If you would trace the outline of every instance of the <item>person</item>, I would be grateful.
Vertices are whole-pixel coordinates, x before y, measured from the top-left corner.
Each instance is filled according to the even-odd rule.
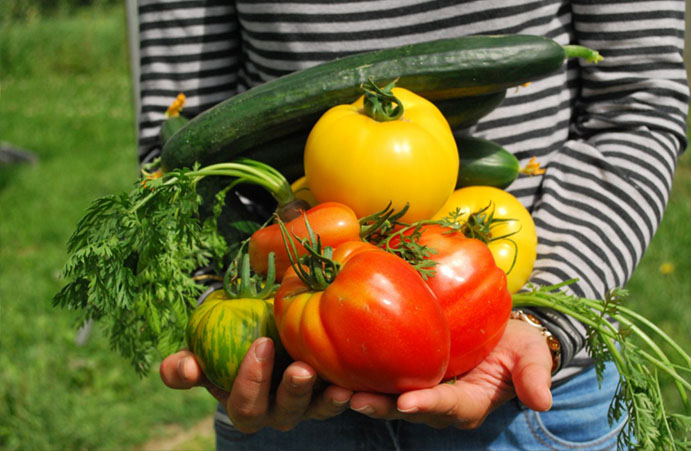
[[[686,146],[687,83],[682,55],[685,3],[681,0],[647,3],[628,1],[505,0],[449,1],[403,0],[286,2],[141,0],[138,5],[140,66],[139,155],[143,163],[159,155],[158,132],[165,109],[180,91],[188,96],[184,114],[190,117],[233,95],[274,78],[348,54],[447,37],[477,34],[533,34],[547,36],[562,44],[580,44],[599,50],[605,60],[594,66],[572,59],[553,75],[511,92],[498,108],[468,129],[454,131],[490,139],[506,147],[523,163],[536,156],[546,171],[542,175],[518,178],[508,189],[530,210],[539,232],[538,256],[530,282],[546,286],[576,277],[579,281],[568,288],[579,297],[602,298],[609,289],[626,284],[663,216],[678,156]],[[615,369],[608,365],[600,387],[585,348],[584,326],[551,310],[535,308],[532,312],[561,344],[561,364],[552,375],[552,355],[540,330],[519,319],[510,320],[502,340],[484,362],[452,383],[395,396],[354,392],[321,382],[312,368],[302,362],[291,363],[275,393],[270,390],[275,344],[261,337],[250,347],[230,394],[207,383],[193,355],[183,349],[161,363],[161,377],[166,385],[180,390],[202,385],[221,401],[215,418],[218,449],[520,449],[613,448],[624,418],[610,426],[606,413],[619,379]]]

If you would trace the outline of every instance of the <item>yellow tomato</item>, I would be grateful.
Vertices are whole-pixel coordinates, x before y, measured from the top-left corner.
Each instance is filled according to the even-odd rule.
[[[441,219],[457,209],[463,212],[462,219],[466,220],[470,214],[481,210],[491,204],[489,211],[494,208],[494,219],[510,219],[510,221],[496,223],[491,229],[490,239],[510,235],[506,238],[496,239],[488,244],[496,263],[507,275],[509,292],[514,293],[521,289],[529,279],[533,269],[537,253],[537,235],[534,222],[530,214],[517,198],[505,191],[494,187],[484,186],[472,186],[457,190],[453,193],[441,209],[434,215],[434,219]]]
[[[316,206],[318,203],[307,184],[307,180],[305,176],[303,176],[294,181],[291,185],[291,188],[296,198],[307,202],[310,207]]]
[[[404,105],[403,117],[392,121],[378,122],[365,114],[362,97],[352,104],[333,107],[324,114],[313,127],[306,144],[304,158],[305,173],[309,187],[319,202],[334,201],[348,205],[361,217],[383,210],[391,202],[393,208],[399,212],[408,202],[409,208],[404,220],[412,221],[429,218],[439,209],[454,190],[458,173],[459,159],[456,144],[448,123],[439,110],[429,101],[405,89],[393,88],[392,92]]]

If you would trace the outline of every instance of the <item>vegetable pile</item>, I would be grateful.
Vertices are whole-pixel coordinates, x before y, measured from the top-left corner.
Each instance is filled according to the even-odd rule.
[[[578,46],[563,46],[535,35],[458,38],[356,55],[291,74],[242,93],[189,120],[180,116],[184,95],[174,101],[162,129],[162,161],[144,169],[130,192],[97,199],[79,223],[68,243],[69,258],[63,272],[69,283],[54,297],[54,305],[79,311],[79,325],[92,318],[104,324],[113,346],[144,376],[156,359],[186,346],[195,354],[209,380],[229,391],[245,352],[256,337],[269,336],[278,344],[277,376],[291,359],[308,362],[324,380],[355,390],[395,393],[434,386],[471,370],[491,352],[505,330],[512,307],[549,307],[576,318],[588,328],[588,349],[601,376],[605,361],[614,361],[622,377],[610,414],[613,421],[629,415],[619,445],[652,448],[682,448],[691,430],[691,407],[687,395],[691,357],[658,327],[620,304],[624,291],[616,288],[603,300],[580,299],[567,293],[569,281],[548,288],[528,284],[535,260],[538,237],[529,212],[505,189],[522,173],[539,174],[536,164],[521,169],[513,155],[493,142],[473,137],[454,137],[450,129],[472,123],[499,106],[508,88],[516,88],[560,69],[567,58],[580,57],[597,63],[598,52]],[[687,414],[666,412],[657,378],[659,370],[673,378]],[[246,201],[268,202],[259,190],[271,196],[274,215],[262,215]],[[197,300],[210,281],[219,285],[198,307]]]

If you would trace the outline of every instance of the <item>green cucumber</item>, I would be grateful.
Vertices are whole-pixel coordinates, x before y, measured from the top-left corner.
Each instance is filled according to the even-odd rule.
[[[186,125],[190,121],[185,117],[181,116],[171,116],[166,118],[162,124],[159,132],[161,143],[165,143],[179,130]]]
[[[600,56],[596,52],[582,47],[562,46],[548,38],[526,35],[505,35],[501,36],[471,36],[440,40],[357,54],[338,59],[280,77],[234,96],[201,113],[175,134],[165,143],[162,153],[163,168],[191,167],[195,162],[206,164],[229,160],[258,145],[289,134],[297,130],[310,128],[324,111],[333,105],[352,102],[361,94],[360,85],[371,78],[378,83],[399,79],[397,84],[432,100],[440,100],[464,96],[498,92],[547,76],[562,67],[565,59],[573,56],[584,57],[594,61]]]
[[[303,158],[304,146],[311,129],[307,128],[269,142],[261,144],[245,152],[241,156],[260,161],[269,165],[278,170],[291,182],[304,175]],[[505,90],[494,93],[450,99],[434,102],[448,121],[452,129],[465,127],[475,122],[496,108],[505,97]]]
[[[516,157],[501,146],[489,140],[467,136],[456,137],[460,160],[459,173],[456,188],[481,185],[497,187],[503,189],[510,185],[518,176],[520,169],[519,162]]]
[[[168,108],[165,114],[165,119],[160,128],[159,136],[161,144],[165,144],[172,136],[189,122],[189,119],[180,115],[186,101],[186,97],[183,93],[179,93]]]

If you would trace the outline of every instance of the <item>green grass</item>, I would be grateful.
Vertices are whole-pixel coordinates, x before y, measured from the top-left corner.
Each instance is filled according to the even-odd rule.
[[[110,350],[106,339],[96,329],[84,347],[75,344],[74,313],[53,309],[49,300],[63,283],[57,276],[66,258],[65,243],[85,209],[95,197],[126,190],[136,175],[134,122],[125,35],[125,21],[123,7],[96,14],[83,14],[77,17],[34,21],[24,25],[0,27],[0,139],[36,153],[38,163],[0,168],[0,450],[66,449],[134,449],[150,439],[167,435],[171,430],[187,429],[212,412],[214,401],[202,390],[174,392],[164,387],[155,371],[148,377],[140,381],[126,362]],[[691,237],[688,232],[691,215],[691,155],[685,154],[680,165],[668,210],[658,232],[629,286],[631,295],[627,303],[667,330],[686,349],[691,349],[691,278],[687,277],[691,269]],[[208,449],[213,445],[205,435],[191,438],[177,449]],[[666,275],[659,272],[661,264],[672,263],[676,270]],[[671,398],[669,384],[665,391]]]
[[[689,276],[691,272],[691,237],[689,225],[691,218],[691,152],[687,151],[680,159],[668,207],[659,228],[641,262],[627,286],[630,296],[625,300],[624,305],[634,309],[660,327],[677,341],[686,352],[691,352],[691,280]],[[682,405],[673,387],[667,378],[660,378],[664,381],[663,392],[670,405],[681,412]],[[671,272],[664,268],[671,264]]]
[[[74,313],[51,308],[50,299],[63,283],[57,276],[66,258],[65,242],[93,198],[127,189],[137,176],[133,108],[126,47],[125,20],[122,8],[102,14],[33,22],[22,27],[5,27],[0,38],[2,93],[0,100],[0,139],[33,152],[39,159],[34,165],[14,165],[0,170],[0,303],[0,449],[128,449],[160,433],[167,423],[192,424],[213,412],[214,402],[202,389],[175,393],[163,386],[156,372],[141,381],[125,361],[110,350],[107,340],[96,329],[84,347],[75,344]]]

